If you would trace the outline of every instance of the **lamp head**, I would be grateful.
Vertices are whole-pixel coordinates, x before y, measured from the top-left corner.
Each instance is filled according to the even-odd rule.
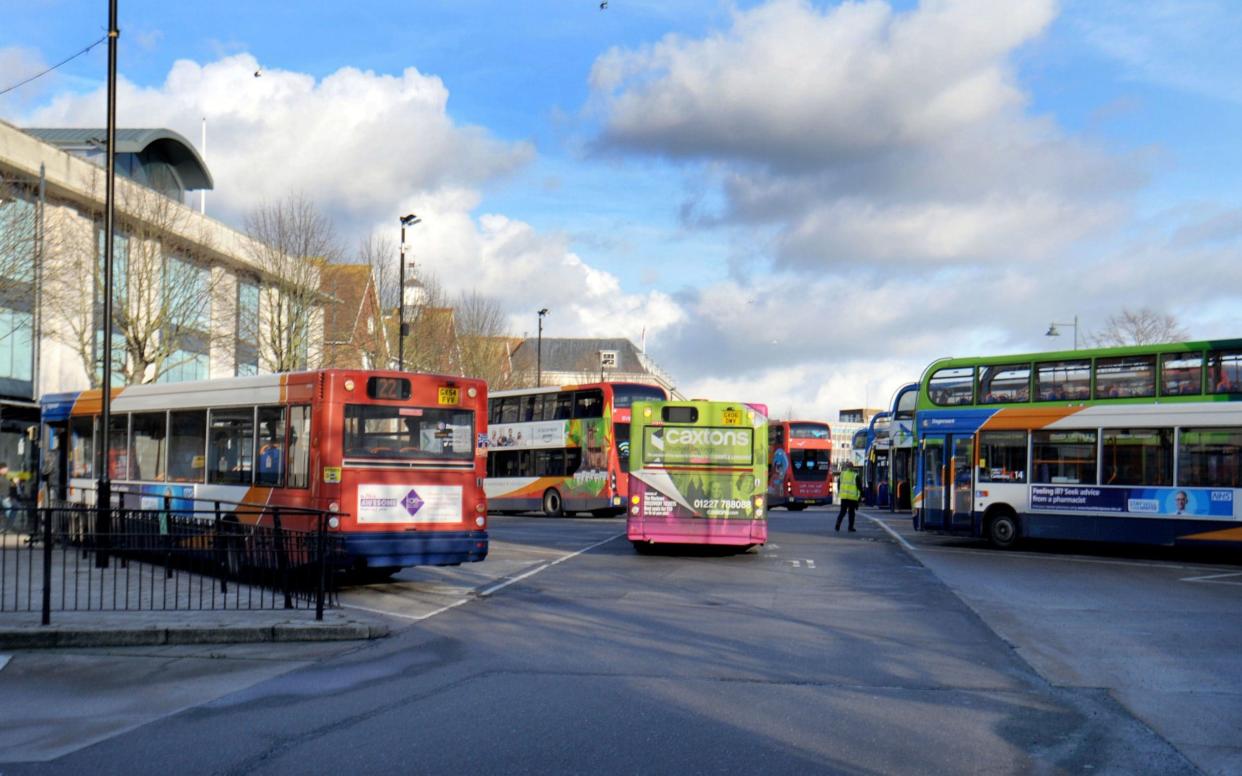
[[[414,214],[408,214],[400,217],[401,226],[411,226],[421,222],[421,219]]]
[[[550,309],[546,308],[541,308],[541,309],[537,311],[538,316],[542,317],[548,314]]]
[[[1057,329],[1055,324],[1050,324],[1049,328],[1045,335],[1046,336],[1060,336],[1060,333]]]

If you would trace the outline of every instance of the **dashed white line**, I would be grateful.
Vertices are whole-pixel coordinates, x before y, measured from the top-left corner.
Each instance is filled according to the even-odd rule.
[[[536,567],[516,576],[507,579],[481,590],[477,593],[478,597],[486,597],[508,586],[549,568],[553,564],[549,563]]]
[[[1224,573],[1184,578],[1179,581],[1188,582],[1206,582],[1218,584],[1242,585],[1242,580],[1236,581],[1222,581],[1223,578],[1234,577],[1242,577],[1242,572],[1230,572]]]
[[[431,612],[418,615],[412,615],[351,604],[340,604],[342,608],[348,608],[388,616],[415,621],[421,621],[435,616],[451,609],[469,602],[471,599],[467,598],[463,598],[439,608]]]

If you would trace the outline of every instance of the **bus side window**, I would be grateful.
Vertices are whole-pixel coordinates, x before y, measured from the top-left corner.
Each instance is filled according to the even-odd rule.
[[[115,479],[127,479],[129,475],[129,450],[128,439],[129,415],[113,415],[110,420],[111,431],[109,441],[109,449],[107,453],[107,462],[109,477]]]
[[[574,418],[595,418],[602,417],[603,409],[603,395],[601,390],[594,389],[592,390],[579,391],[575,393],[575,399]]]
[[[562,392],[555,395],[555,407],[553,417],[554,420],[560,420],[571,419],[573,412],[573,394],[570,392]]]
[[[206,411],[198,410],[190,411],[175,411],[170,414],[170,437],[168,465],[168,480],[175,482],[204,482],[206,439]]]
[[[278,407],[259,407],[258,412],[258,450],[255,471],[255,484],[270,487],[281,487],[284,481],[285,453],[285,408]]]
[[[137,413],[132,416],[132,432],[130,443],[129,457],[132,478],[159,481],[164,480],[164,459],[166,439],[166,416],[163,411],[153,413]]]
[[[70,477],[81,478],[89,478],[94,476],[94,457],[93,444],[94,430],[96,419],[92,417],[77,417],[70,420],[70,446],[69,459]]]
[[[210,442],[208,460],[208,482],[214,484],[250,485],[253,458],[254,412],[250,407],[245,409],[213,410],[210,417]]]
[[[310,483],[309,453],[311,437],[311,408],[308,404],[289,407],[288,454],[287,458],[288,488],[308,488]]]

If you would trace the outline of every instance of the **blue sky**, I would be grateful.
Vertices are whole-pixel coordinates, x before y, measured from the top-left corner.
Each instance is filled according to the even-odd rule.
[[[549,305],[548,334],[647,335],[651,352],[689,393],[766,401],[780,412],[824,415],[885,396],[939,355],[1044,349],[1046,322],[1079,316],[1085,334],[1126,305],[1176,314],[1193,337],[1242,334],[1242,203],[1238,183],[1242,162],[1242,6],[1225,0],[1154,1],[946,0],[939,2],[685,2],[565,0],[301,3],[263,2],[168,3],[121,0],[122,123],[168,125],[197,142],[200,115],[209,116],[209,164],[218,181],[208,211],[234,224],[256,199],[303,190],[334,216],[348,240],[390,227],[407,208],[428,215],[411,242],[418,260],[453,291],[475,289],[499,298],[518,333],[533,328],[531,311]],[[104,33],[107,2],[0,0],[0,89],[80,49]],[[104,46],[0,100],[0,118],[18,124],[101,125]],[[347,186],[340,182],[349,169],[366,171]]]

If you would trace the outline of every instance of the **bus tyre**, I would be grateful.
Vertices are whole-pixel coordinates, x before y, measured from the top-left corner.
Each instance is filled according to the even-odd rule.
[[[1019,537],[1019,529],[1017,516],[1009,512],[1000,512],[993,517],[988,525],[988,539],[992,546],[998,549],[1012,549],[1016,544]]]
[[[543,511],[546,516],[551,517],[560,517],[564,515],[562,498],[558,491],[554,489],[548,489],[543,496]]]

